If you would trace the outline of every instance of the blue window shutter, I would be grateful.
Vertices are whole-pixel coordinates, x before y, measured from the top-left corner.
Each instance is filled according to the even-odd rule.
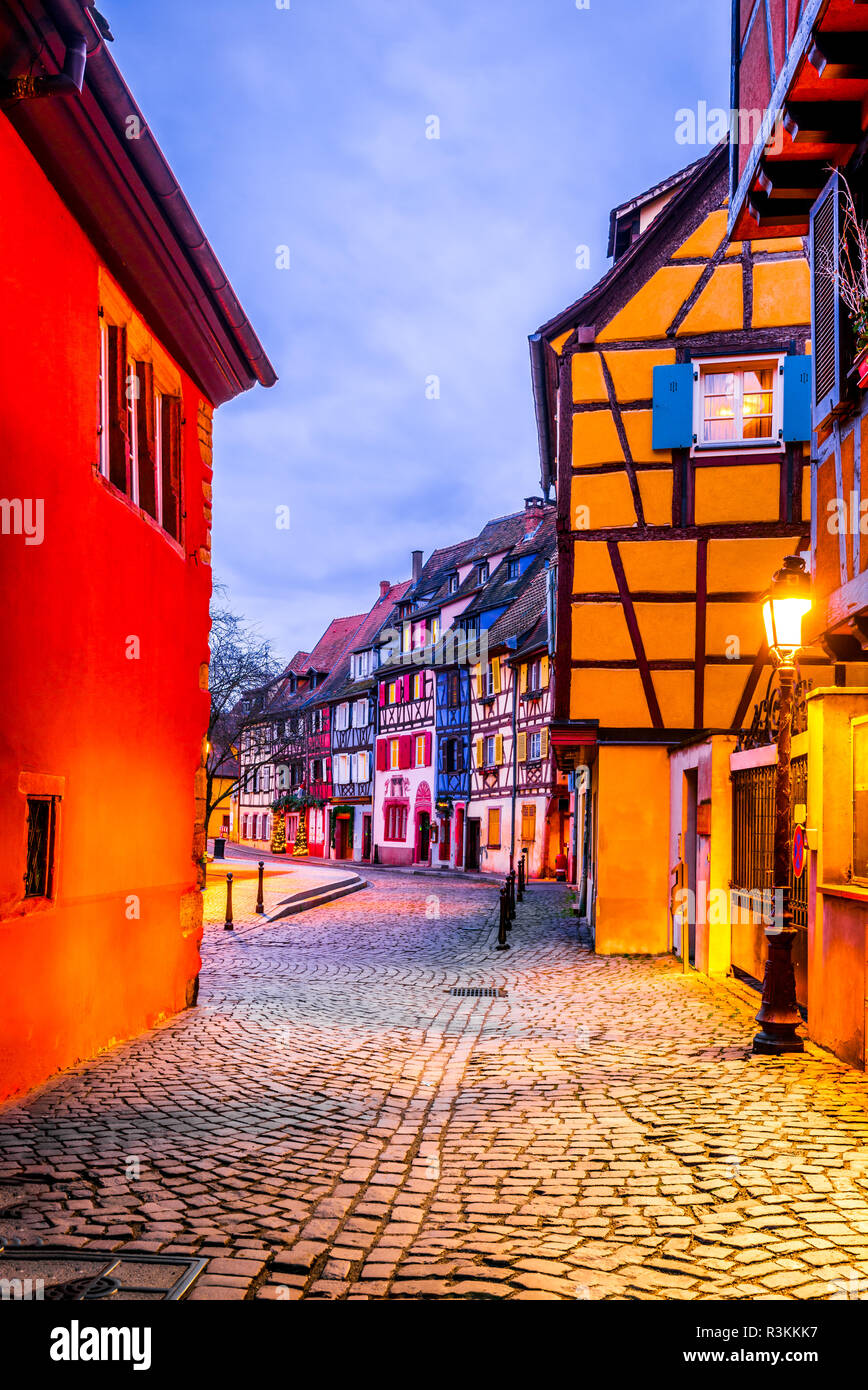
[[[812,423],[811,416],[811,359],[808,355],[800,356],[790,355],[783,360],[783,430],[782,437],[785,442],[809,442],[811,438]]]
[[[692,363],[656,366],[653,370],[653,397],[652,448],[658,450],[690,447],[694,441],[693,421],[694,417],[694,367]]]

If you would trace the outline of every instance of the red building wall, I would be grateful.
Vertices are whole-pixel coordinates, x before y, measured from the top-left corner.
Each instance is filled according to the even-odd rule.
[[[197,784],[208,707],[204,671],[208,658],[208,603],[211,585],[208,521],[210,408],[188,376],[181,371],[183,410],[182,465],[186,521],[181,550],[95,472],[98,357],[98,255],[7,121],[0,119],[0,171],[5,192],[0,229],[0,496],[44,501],[44,541],[26,546],[23,535],[0,535],[0,577],[3,601],[0,758],[0,1098],[13,1094],[184,1007],[200,965],[201,904],[194,850]],[[27,824],[21,774],[63,779],[55,896],[53,903],[23,899]],[[129,637],[139,638],[140,658],[127,659]]]

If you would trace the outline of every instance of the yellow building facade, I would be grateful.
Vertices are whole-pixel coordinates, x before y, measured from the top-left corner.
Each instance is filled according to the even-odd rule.
[[[784,557],[809,546],[809,274],[803,241],[727,243],[727,151],[720,149],[612,214],[613,267],[587,295],[532,335],[531,354],[544,490],[556,487],[559,519],[556,707],[551,739],[560,767],[577,772],[582,868],[599,953],[662,953],[673,947],[672,891],[680,882],[699,895],[730,885],[729,759],[771,672],[762,629],[760,598]],[[731,939],[697,920],[689,940],[695,964],[716,974],[729,968]]]

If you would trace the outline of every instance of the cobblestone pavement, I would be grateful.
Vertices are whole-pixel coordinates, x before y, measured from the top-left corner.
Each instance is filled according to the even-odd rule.
[[[783,1060],[750,1058],[751,1010],[727,991],[681,973],[671,961],[595,957],[579,945],[563,889],[534,885],[518,916],[509,953],[495,952],[495,892],[489,886],[380,874],[368,891],[273,925],[252,917],[254,884],[239,882],[235,934],[223,932],[219,896],[212,890],[199,1006],[150,1034],[82,1065],[0,1112],[0,1175],[21,1185],[0,1187],[0,1238],[210,1256],[192,1298],[823,1299],[868,1294],[868,1087],[862,1075],[816,1052]],[[503,987],[506,997],[454,997],[450,987]]]

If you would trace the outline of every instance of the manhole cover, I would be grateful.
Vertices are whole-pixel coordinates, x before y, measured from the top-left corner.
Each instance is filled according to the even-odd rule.
[[[504,988],[488,987],[454,987],[449,990],[450,995],[458,997],[480,997],[503,998],[507,997],[507,992]]]
[[[101,1299],[175,1301],[183,1299],[207,1264],[208,1260],[130,1251],[128,1255],[55,1247],[14,1247],[0,1248],[0,1301],[37,1300],[66,1301],[89,1301]]]

